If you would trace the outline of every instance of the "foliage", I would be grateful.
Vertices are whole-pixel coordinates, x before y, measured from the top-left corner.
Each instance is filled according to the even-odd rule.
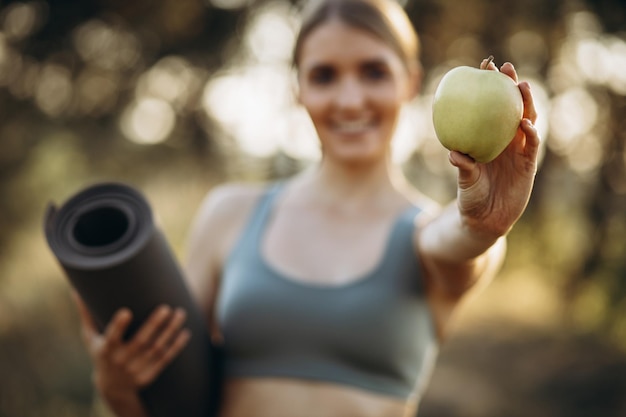
[[[78,340],[76,317],[64,283],[42,240],[40,223],[45,206],[51,199],[59,202],[88,183],[103,180],[129,181],[143,187],[153,202],[178,253],[184,253],[184,236],[194,209],[208,188],[226,179],[259,180],[289,175],[316,158],[315,145],[290,97],[289,44],[298,23],[292,2],[238,0],[47,0],[0,2],[0,249],[0,375],[13,382],[11,390],[0,389],[0,415],[85,415],[92,392],[75,381],[88,381],[88,362]],[[529,0],[515,2],[416,0],[404,2],[420,34],[424,72],[422,94],[411,110],[415,141],[400,153],[408,178],[438,200],[452,198],[453,175],[429,128],[429,99],[440,76],[453,65],[473,65],[492,53],[498,63],[513,61],[522,78],[530,80],[541,111],[538,124],[544,139],[543,159],[531,205],[513,234],[504,279],[522,273],[556,290],[566,331],[591,332],[626,347],[626,149],[626,75],[626,7],[618,0],[580,2]]]

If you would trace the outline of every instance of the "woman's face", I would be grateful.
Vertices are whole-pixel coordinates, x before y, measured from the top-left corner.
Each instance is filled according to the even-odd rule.
[[[303,42],[299,58],[299,100],[308,111],[319,136],[324,157],[347,162],[366,162],[386,157],[399,113],[404,102],[413,96],[415,88],[415,77],[409,75],[403,61],[394,50],[383,41],[368,32],[354,28],[337,20],[332,20],[314,29]]]

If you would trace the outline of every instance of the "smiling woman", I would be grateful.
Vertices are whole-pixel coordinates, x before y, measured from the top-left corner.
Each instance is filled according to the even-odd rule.
[[[296,46],[296,57],[299,69],[300,101],[307,110],[319,135],[323,153],[326,158],[380,158],[379,154],[387,152],[402,105],[416,93],[417,74],[415,65],[405,65],[401,57],[378,37],[356,30],[339,21],[326,23],[325,30],[316,30],[309,33],[306,42]]]
[[[391,145],[403,108],[418,94],[421,79],[417,37],[404,10],[394,0],[322,0],[306,11],[293,53],[298,85],[298,100],[309,116],[321,146],[322,157],[316,165],[284,181],[268,184],[227,184],[210,190],[190,231],[186,271],[190,287],[206,315],[212,338],[224,351],[224,378],[219,417],[307,417],[402,417],[414,414],[441,344],[445,340],[453,312],[468,293],[490,280],[500,267],[505,252],[505,237],[526,208],[534,179],[539,138],[533,125],[535,110],[528,83],[518,83],[516,71],[509,62],[499,69],[485,60],[481,67],[503,73],[515,82],[524,99],[524,117],[510,146],[493,161],[483,165],[454,150],[448,160],[458,171],[458,198],[442,208],[407,183],[391,160]],[[129,319],[121,313],[113,318],[103,336],[93,336],[88,342],[93,358],[100,393],[119,416],[147,416],[138,394],[149,382],[138,378],[145,366],[165,365],[163,340],[175,340],[184,330],[160,316],[146,322],[141,333],[155,335],[151,340],[118,340]],[[82,310],[84,331],[94,333],[87,313]]]
[[[222,132],[235,140],[240,150],[255,157],[267,157],[280,152],[302,161],[313,162],[318,161],[321,155],[316,134],[308,116],[295,97],[297,88],[294,84],[294,67],[289,65],[292,61],[296,27],[301,26],[303,17],[294,14],[293,9],[282,3],[273,2],[256,9],[246,26],[242,44],[231,59],[232,63],[229,67],[210,79],[204,89],[201,102],[203,110],[213,120],[217,122]],[[418,97],[408,105],[403,106],[392,144],[392,159],[398,163],[405,162],[421,142],[432,139],[434,132],[419,126],[418,119],[430,119],[430,97]]]

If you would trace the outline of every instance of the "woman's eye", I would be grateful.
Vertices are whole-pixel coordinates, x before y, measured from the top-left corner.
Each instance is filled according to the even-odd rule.
[[[313,70],[310,74],[310,79],[312,83],[317,84],[328,84],[332,82],[335,77],[335,71],[331,68],[318,68]]]
[[[374,81],[386,79],[388,74],[388,70],[384,66],[378,65],[366,65],[363,69],[363,75],[366,80]]]

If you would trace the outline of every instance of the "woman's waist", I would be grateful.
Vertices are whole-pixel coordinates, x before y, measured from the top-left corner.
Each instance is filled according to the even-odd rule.
[[[334,383],[287,378],[263,377],[231,378],[224,382],[222,402],[220,417],[364,417],[402,417],[414,415],[416,407],[416,401],[389,396]]]

